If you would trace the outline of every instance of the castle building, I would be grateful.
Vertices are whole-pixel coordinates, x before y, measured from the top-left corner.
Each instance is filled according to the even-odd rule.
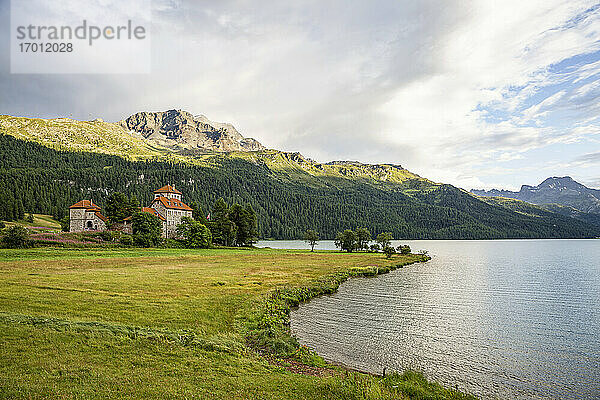
[[[82,200],[69,207],[70,227],[70,232],[97,231],[101,231],[106,230],[108,219],[100,213],[100,207],[93,203],[92,200]]]
[[[182,193],[170,185],[167,185],[155,191],[154,192],[154,199],[151,204],[150,207],[165,219],[163,224],[164,228],[163,235],[166,238],[173,238],[177,236],[176,228],[181,222],[181,217],[192,217],[193,209],[181,201]]]
[[[165,238],[177,238],[176,228],[181,222],[181,218],[186,217],[192,217],[193,210],[182,201],[182,193],[176,189],[171,185],[167,185],[153,192],[155,197],[149,207],[141,207],[140,212],[150,213],[157,216],[162,224],[162,236]],[[83,200],[70,207],[70,232],[79,232],[89,230],[106,230],[108,222],[106,218],[100,213],[100,208],[89,200]],[[113,229],[118,229],[125,233],[132,234],[132,224],[131,217],[127,217],[122,223],[114,224]]]

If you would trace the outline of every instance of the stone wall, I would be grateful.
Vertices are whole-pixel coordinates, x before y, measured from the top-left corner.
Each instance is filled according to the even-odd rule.
[[[75,209],[70,209],[70,232],[80,232],[93,230],[98,231],[102,231],[106,230],[106,226],[105,222],[96,215],[94,211],[88,211],[82,208],[82,209],[77,208]]]

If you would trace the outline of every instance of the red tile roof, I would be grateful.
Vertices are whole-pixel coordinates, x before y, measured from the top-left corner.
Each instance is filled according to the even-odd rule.
[[[155,198],[152,204],[153,204],[158,201],[162,203],[166,208],[171,209],[175,209],[188,211],[192,211],[194,210],[180,200],[178,199],[170,198],[166,198],[162,196]]]
[[[166,221],[166,219],[154,209],[149,207],[142,207],[141,210],[141,212],[145,212],[153,214],[163,221]]]
[[[169,193],[182,194],[180,191],[176,190],[173,186],[169,185],[167,185],[153,192],[156,193]]]
[[[95,204],[90,200],[82,200],[69,207],[70,209],[74,209],[83,208],[87,210],[95,210],[100,211],[100,207]]]
[[[99,212],[97,211],[96,210],[95,214],[97,217],[106,223],[108,222],[108,219]]]

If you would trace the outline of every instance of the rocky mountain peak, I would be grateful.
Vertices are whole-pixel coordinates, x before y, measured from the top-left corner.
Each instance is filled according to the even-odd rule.
[[[512,198],[536,204],[556,204],[571,207],[582,212],[589,213],[600,213],[600,190],[589,188],[567,176],[563,177],[550,177],[546,179],[537,186],[522,185],[519,192],[500,190],[493,189],[489,191],[481,190],[472,190],[471,192],[479,196],[496,196]]]
[[[239,151],[256,151],[266,149],[259,142],[252,138],[244,138],[231,124],[215,122],[202,115],[195,115],[183,110],[170,110],[162,112],[139,112],[118,123],[134,136],[140,136],[149,141],[174,150],[191,150],[224,152]]]
[[[585,187],[568,176],[563,177],[551,177],[546,179],[538,185],[538,188],[546,187],[549,188],[561,188],[574,189],[585,188]]]

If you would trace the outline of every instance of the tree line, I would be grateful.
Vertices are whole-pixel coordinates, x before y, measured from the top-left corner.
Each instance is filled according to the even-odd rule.
[[[377,252],[383,252],[388,259],[397,252],[403,254],[409,254],[411,250],[409,245],[400,245],[396,247],[392,247],[393,234],[390,232],[382,232],[376,236],[373,244],[370,231],[366,228],[362,227],[355,230],[347,229],[337,233],[334,243],[336,247],[343,251],[350,252],[360,251]],[[314,247],[318,244],[319,238],[319,233],[312,229],[308,229],[305,233],[303,238],[311,248],[311,251],[314,251]]]
[[[128,196],[120,192],[114,192],[106,201],[105,213],[108,220],[107,226],[109,230],[97,233],[106,242],[118,242],[125,246],[154,247],[161,245],[192,248],[208,248],[216,244],[224,246],[251,246],[258,241],[257,220],[256,215],[251,205],[242,206],[236,203],[229,205],[221,198],[217,200],[213,206],[209,216],[203,217],[202,213],[197,207],[191,217],[182,217],[176,228],[178,238],[165,241],[162,237],[162,221],[154,214],[142,211],[136,196]],[[32,245],[27,229],[19,224],[6,228],[4,222],[0,221],[0,247],[17,248],[24,248]],[[132,234],[126,234],[120,229],[125,219],[131,219],[132,227]],[[69,217],[67,216],[60,220],[63,231],[69,231],[70,225]],[[29,222],[33,222],[33,215],[29,214]],[[215,215],[214,220],[210,215]]]

